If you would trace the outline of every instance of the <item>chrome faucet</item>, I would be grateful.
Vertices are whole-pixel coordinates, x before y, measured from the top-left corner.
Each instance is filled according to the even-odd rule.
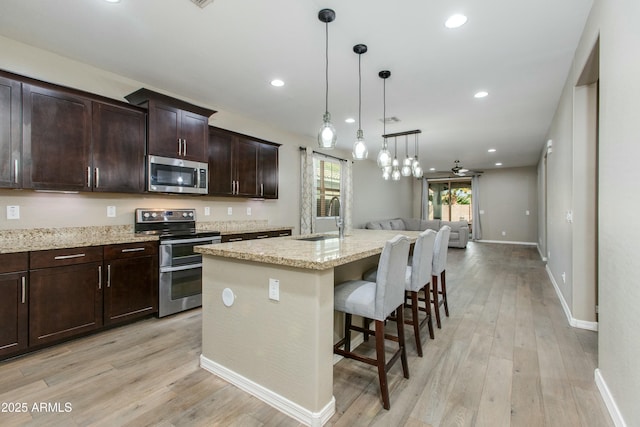
[[[338,228],[339,233],[339,237],[340,239],[344,239],[344,225],[343,214],[340,203],[340,200],[338,196],[334,196],[330,201],[328,210],[330,215],[331,213],[334,202],[337,202],[338,206],[338,215],[336,218],[336,224]]]

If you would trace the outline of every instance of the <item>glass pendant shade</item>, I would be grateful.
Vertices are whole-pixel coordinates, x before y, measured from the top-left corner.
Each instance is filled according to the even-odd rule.
[[[390,166],[391,164],[391,154],[387,148],[386,144],[385,143],[380,151],[379,151],[377,159],[377,163],[380,168],[384,168],[386,166]]]
[[[382,169],[382,172],[383,170],[382,177],[383,179],[388,181],[391,177],[391,167],[389,166]]]
[[[413,176],[416,178],[421,178],[423,175],[423,171],[421,167],[418,162],[416,167],[413,170]]]
[[[321,148],[330,149],[335,148],[336,143],[337,139],[337,135],[335,129],[330,120],[331,119],[330,114],[326,112],[323,117],[323,123],[318,134],[318,143]]]
[[[403,160],[403,165],[401,171],[402,176],[407,177],[412,175],[412,171],[411,166],[412,162],[410,158],[408,157]]]
[[[352,155],[354,160],[365,160],[368,156],[368,149],[363,137],[363,133],[362,130],[358,130],[357,134],[357,138],[353,146],[353,150]]]
[[[394,166],[392,171],[391,176],[392,180],[397,181],[401,179],[401,174],[400,170],[398,166]]]

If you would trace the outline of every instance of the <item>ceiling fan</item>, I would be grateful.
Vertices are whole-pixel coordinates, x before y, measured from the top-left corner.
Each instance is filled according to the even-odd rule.
[[[454,163],[454,167],[451,168],[451,172],[455,175],[457,176],[461,176],[474,175],[483,173],[483,171],[480,171],[470,170],[461,166],[460,165],[460,161],[455,159]]]

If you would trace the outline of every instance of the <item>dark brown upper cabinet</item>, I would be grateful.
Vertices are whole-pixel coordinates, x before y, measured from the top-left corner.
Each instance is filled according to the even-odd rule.
[[[146,113],[136,108],[129,108],[98,102],[94,102],[92,107],[93,111],[92,131],[93,135],[93,191],[107,192],[142,193],[145,189],[145,157],[146,135]]]
[[[278,198],[278,149],[279,145],[215,127],[209,127],[209,195],[257,198]]]
[[[91,149],[91,100],[56,88],[23,83],[23,156],[24,160],[23,177],[23,188],[80,191],[90,191],[92,186]]]
[[[132,104],[148,109],[148,154],[172,158],[179,158],[207,163],[208,127],[208,119],[215,111],[198,106],[143,88],[124,97]]]
[[[21,187],[22,181],[21,170],[22,166],[21,145],[22,147],[21,138],[22,133],[21,126],[21,82],[4,76],[0,73],[0,188],[17,188]]]
[[[22,187],[27,188],[64,191],[85,191],[139,193],[144,191],[144,173],[146,138],[146,112],[142,109],[105,98],[50,84],[24,81],[22,85],[23,162]]]

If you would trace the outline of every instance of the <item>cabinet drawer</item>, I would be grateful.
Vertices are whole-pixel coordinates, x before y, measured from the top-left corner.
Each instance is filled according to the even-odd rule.
[[[104,249],[104,256],[105,260],[128,258],[138,257],[143,256],[154,255],[158,253],[158,242],[152,241],[146,242],[137,242],[113,245],[105,246]]]
[[[292,234],[292,230],[279,230],[275,231],[271,231],[270,234],[271,237],[278,237],[291,236]]]
[[[86,247],[67,249],[62,249],[39,251],[30,252],[30,270],[35,269],[80,264],[92,262],[101,262],[103,257],[103,250],[101,246]]]
[[[26,271],[28,268],[28,252],[22,252],[20,253],[0,254],[0,273],[5,273],[22,271]]]

